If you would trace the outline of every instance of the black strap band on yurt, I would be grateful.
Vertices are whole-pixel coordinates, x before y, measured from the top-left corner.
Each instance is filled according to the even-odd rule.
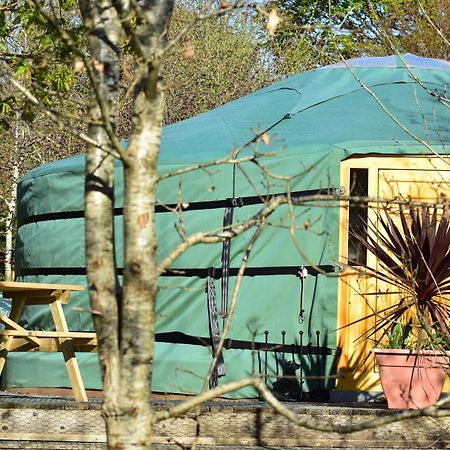
[[[265,351],[281,353],[291,353],[293,350],[296,354],[307,355],[340,355],[340,348],[329,348],[325,346],[318,347],[311,344],[303,345],[301,340],[293,344],[289,344],[277,342],[267,342],[269,341],[260,342],[253,340],[242,340],[226,338],[224,344],[224,349],[229,350],[231,349],[257,351]],[[155,335],[156,342],[172,343],[176,344],[191,345],[207,347],[212,347],[212,342],[210,337],[188,335],[180,332],[162,332]]]
[[[226,208],[230,206],[230,200],[235,200],[242,204],[237,206],[248,206],[262,204],[277,196],[283,195],[286,196],[286,192],[272,194],[240,197],[235,199],[224,199],[204,201],[191,201],[180,205],[176,203],[158,204],[154,205],[156,214],[173,213],[174,209],[182,211],[194,211]],[[63,211],[38,214],[17,218],[17,226],[20,227],[27,224],[53,220],[60,220],[84,218],[85,216],[84,210],[75,210],[71,211]],[[342,195],[345,191],[344,187],[337,188],[328,187],[324,188],[299,191],[293,191],[289,194],[293,202],[297,201],[304,197],[311,197],[317,195]],[[113,210],[114,216],[123,216],[123,208],[118,207]]]
[[[61,275],[86,275],[86,267],[36,267],[32,268],[16,268],[16,276]],[[299,265],[294,266],[274,266],[252,267],[245,267],[244,275],[249,277],[281,275],[282,276],[298,276],[299,270]],[[209,270],[208,268],[195,268],[184,267],[180,268],[169,268],[160,275],[164,277],[197,277],[203,279],[207,279]],[[308,271],[308,275],[315,276],[322,274],[335,273],[341,270],[338,266],[329,264],[324,265],[304,266]],[[239,267],[229,267],[229,277],[237,276],[240,269]],[[221,267],[216,267],[214,273],[214,278],[217,280],[222,277],[222,271]],[[119,276],[123,275],[123,268],[117,268],[117,273]]]
[[[220,333],[216,302],[216,294],[214,282],[214,268],[210,268],[208,272],[206,290],[209,321],[209,328],[212,347],[213,355],[215,355],[219,346],[220,338]],[[210,381],[210,387],[217,386],[217,379],[225,375],[225,369],[222,351],[220,351],[214,371]]]
[[[229,288],[228,290],[229,280],[230,254],[231,248],[231,239],[229,237],[223,241],[222,256],[222,267],[221,290],[221,308],[220,315],[222,318],[226,318],[228,314],[228,298]],[[229,199],[230,205],[225,210],[224,215],[223,226],[224,230],[228,229],[233,223],[233,212],[235,207],[242,207],[244,204],[242,198],[233,198]]]

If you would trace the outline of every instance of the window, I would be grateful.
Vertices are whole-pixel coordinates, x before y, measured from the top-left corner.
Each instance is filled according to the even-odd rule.
[[[349,215],[348,256],[348,263],[351,265],[365,265],[367,262],[367,252],[359,239],[353,234],[361,235],[367,234],[367,222],[368,214],[367,203],[362,202],[358,199],[368,196],[368,169],[362,168],[352,168],[350,171],[350,180],[349,187],[350,196],[356,198],[349,203]]]

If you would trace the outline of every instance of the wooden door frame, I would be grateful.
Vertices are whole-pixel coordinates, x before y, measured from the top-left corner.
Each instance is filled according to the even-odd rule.
[[[375,367],[373,357],[368,358],[364,365],[353,371],[356,363],[352,359],[353,354],[350,350],[349,341],[352,335],[348,328],[341,328],[347,324],[350,301],[350,292],[353,288],[349,286],[348,278],[357,273],[347,266],[348,238],[348,202],[342,202],[340,210],[339,237],[339,250],[340,260],[344,268],[339,280],[338,297],[338,330],[337,337],[338,345],[342,345],[342,356],[338,365],[337,389],[344,391],[380,391],[381,387],[377,371]],[[368,169],[368,197],[378,197],[379,183],[379,170],[416,170],[420,171],[429,170],[450,170],[450,162],[445,161],[445,157],[416,155],[383,155],[369,156],[357,155],[341,162],[340,169],[340,183],[349,193],[350,187],[350,169]],[[356,353],[370,352],[370,343],[361,344]],[[367,257],[367,264],[373,266],[376,262],[375,256],[369,253]],[[375,212],[369,209],[368,218],[373,220]],[[450,380],[447,378],[446,390],[450,389]]]

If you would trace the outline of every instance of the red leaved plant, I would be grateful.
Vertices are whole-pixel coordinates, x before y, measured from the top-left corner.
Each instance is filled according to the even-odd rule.
[[[391,306],[362,318],[358,322],[375,316],[375,325],[369,329],[360,338],[372,338],[380,331],[381,335],[376,340],[377,345],[395,324],[404,322],[404,319],[413,317],[415,324],[431,338],[438,337],[441,343],[450,344],[450,229],[448,204],[443,209],[424,207],[410,207],[408,216],[401,205],[399,208],[399,226],[393,221],[392,214],[387,207],[376,213],[377,225],[369,221],[367,228],[367,234],[359,232],[354,234],[378,260],[379,268],[375,269],[366,265],[363,266],[366,273],[395,287],[398,300]]]

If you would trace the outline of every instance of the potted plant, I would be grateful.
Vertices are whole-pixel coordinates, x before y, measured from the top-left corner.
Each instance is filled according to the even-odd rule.
[[[379,263],[377,267],[363,266],[364,272],[389,285],[396,300],[389,306],[361,319],[375,318],[374,324],[360,339],[373,339],[377,348],[373,349],[380,372],[380,380],[390,408],[422,408],[434,404],[439,398],[445,379],[445,372],[450,366],[450,354],[444,350],[450,345],[450,229],[448,204],[442,209],[410,206],[408,215],[400,205],[397,216],[398,220],[394,219],[392,208],[384,207],[376,213],[376,222],[368,222],[367,234],[355,233],[366,249],[374,255]]]
[[[442,391],[446,375],[446,370],[449,366],[449,356],[442,349],[446,347],[438,343],[441,339],[433,338],[429,340],[430,346],[423,344],[419,345],[416,338],[412,336],[413,328],[398,322],[387,335],[387,344],[378,348],[373,349],[379,369],[380,379],[389,407],[395,409],[416,409],[430,406],[437,402]]]

